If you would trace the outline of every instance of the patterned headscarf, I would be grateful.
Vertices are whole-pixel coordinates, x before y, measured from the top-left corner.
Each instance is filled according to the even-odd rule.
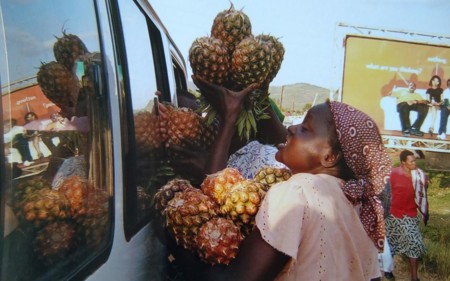
[[[384,237],[385,233],[383,213],[383,208],[381,203],[377,196],[383,191],[385,184],[388,180],[392,166],[391,160],[384,147],[382,141],[378,128],[373,120],[366,114],[348,105],[338,102],[330,102],[331,110],[336,129],[338,139],[342,149],[345,161],[348,166],[353,172],[356,179],[348,180],[342,188],[346,196],[354,205],[361,204],[360,219],[368,235],[374,242],[376,247],[381,251],[384,246]]]

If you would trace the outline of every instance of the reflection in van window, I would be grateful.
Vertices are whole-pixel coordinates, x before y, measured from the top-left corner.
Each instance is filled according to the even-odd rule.
[[[1,184],[5,214],[3,221],[3,246],[1,254],[1,280],[61,280],[75,275],[83,264],[94,259],[109,244],[111,224],[111,189],[110,184],[111,164],[106,160],[111,159],[110,152],[111,139],[105,95],[101,94],[104,64],[102,60],[94,6],[90,1],[3,1],[0,12],[3,19],[0,26],[5,43],[0,49],[3,137],[0,143],[4,157],[2,165],[5,169]]]

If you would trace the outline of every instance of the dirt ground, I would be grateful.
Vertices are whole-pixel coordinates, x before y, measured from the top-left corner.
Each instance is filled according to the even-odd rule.
[[[395,277],[395,281],[410,281],[409,261],[405,258],[398,256],[394,256],[394,269],[393,273]],[[431,272],[430,271],[430,270],[424,267],[422,262],[420,260],[419,263],[419,267],[418,276],[421,281],[444,281],[435,274]],[[382,281],[387,281],[388,279],[383,278]]]

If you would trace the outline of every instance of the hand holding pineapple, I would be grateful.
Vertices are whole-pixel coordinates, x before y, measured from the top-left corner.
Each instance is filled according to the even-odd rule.
[[[255,83],[251,84],[243,90],[239,91],[235,91],[228,89],[223,86],[214,84],[208,81],[200,76],[193,75],[192,77],[195,84],[200,90],[203,97],[208,101],[218,114],[218,118],[222,121],[232,119],[236,120],[239,115],[241,111],[245,109],[245,104],[244,106],[245,99],[253,90],[257,89],[259,85]]]

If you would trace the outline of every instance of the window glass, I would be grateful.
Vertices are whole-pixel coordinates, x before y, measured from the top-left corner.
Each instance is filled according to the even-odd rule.
[[[119,1],[122,22],[125,52],[127,61],[124,65],[124,79],[125,97],[121,99],[124,103],[123,108],[129,124],[126,135],[128,144],[124,162],[126,163],[124,168],[125,178],[125,227],[127,238],[131,237],[141,226],[148,222],[154,210],[151,206],[152,198],[155,190],[161,186],[157,175],[161,157],[157,142],[157,113],[153,108],[156,96],[156,91],[160,89],[161,80],[156,72],[157,67],[165,67],[161,63],[159,53],[163,54],[161,42],[161,34],[148,17],[133,1]]]
[[[3,137],[0,142],[2,160],[1,165],[1,223],[0,227],[1,251],[0,256],[1,280],[62,280],[74,275],[86,262],[94,260],[109,243],[111,236],[111,165],[107,160],[112,158],[107,96],[102,91],[103,66],[94,4],[89,1],[13,1],[0,1],[0,33],[2,45],[0,49],[1,116]]]

